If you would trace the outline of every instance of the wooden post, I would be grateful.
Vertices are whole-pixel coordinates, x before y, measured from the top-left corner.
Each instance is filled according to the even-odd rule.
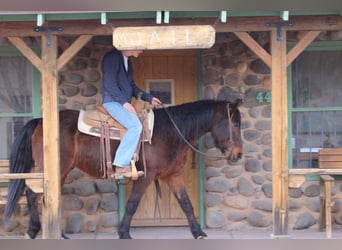
[[[61,236],[61,217],[60,200],[61,194],[60,175],[59,152],[59,126],[58,97],[57,91],[58,83],[57,60],[57,38],[55,34],[48,37],[45,33],[42,37],[42,91],[43,131],[44,167],[44,197],[42,223],[43,234],[43,238],[48,239],[59,239]],[[47,39],[51,39],[50,44],[47,43]]]
[[[271,33],[272,77],[272,84],[271,88],[272,92],[272,102],[271,106],[272,124],[272,179],[273,201],[273,237],[288,235],[288,153],[288,138],[287,134],[288,130],[287,99],[287,80],[286,45],[286,29],[280,29],[280,38],[277,29],[273,29]]]

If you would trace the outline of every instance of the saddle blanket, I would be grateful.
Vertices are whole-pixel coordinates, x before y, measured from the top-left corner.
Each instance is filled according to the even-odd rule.
[[[110,139],[119,140],[121,139],[126,130],[123,126],[108,115],[104,114],[98,110],[86,111],[81,109],[79,113],[78,122],[78,130],[83,133],[97,137],[101,137],[101,127],[103,122],[109,125],[109,131]],[[154,114],[152,109],[150,110],[144,110],[143,113],[138,115],[143,124],[144,136],[144,141],[151,143],[152,134],[153,132],[154,118]]]

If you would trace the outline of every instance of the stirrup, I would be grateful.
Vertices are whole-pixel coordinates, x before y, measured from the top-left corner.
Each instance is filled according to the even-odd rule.
[[[132,180],[137,180],[138,178],[139,177],[144,175],[144,172],[142,171],[137,171],[136,175],[134,174],[129,170],[125,171],[127,172],[115,172],[115,173],[111,175],[111,177],[117,180],[123,179],[126,178],[132,178]]]
[[[138,178],[139,177],[144,175],[144,171],[137,171],[134,160],[131,160],[131,167],[127,168],[125,172],[120,172],[116,171],[111,177],[117,179],[117,180],[127,178],[132,178],[132,180],[137,180]]]

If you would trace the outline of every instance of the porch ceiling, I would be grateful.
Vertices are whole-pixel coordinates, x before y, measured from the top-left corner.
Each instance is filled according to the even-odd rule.
[[[171,1],[167,0],[128,0],[122,1],[100,0],[95,1],[93,0],[63,0],[55,1],[37,0],[33,1],[21,0],[2,0],[0,11],[10,11],[15,12],[20,11],[43,12],[58,12],[72,11],[91,12],[114,11],[143,11],[158,10],[181,11],[218,11],[222,10],[237,11],[248,11],[263,10],[267,11],[278,10],[286,10],[293,11],[297,10],[302,11],[313,11],[342,10],[340,1],[336,0],[288,0],[284,1],[276,0],[271,1],[269,0],[209,0],[175,0]]]
[[[157,19],[157,11],[105,11],[101,12],[91,11],[0,11],[0,22],[17,21],[36,21],[39,15],[43,14],[45,22],[46,21],[75,20],[101,20],[101,14],[105,13],[107,19]],[[341,10],[327,11],[318,10],[316,11],[264,11],[244,11],[240,10],[232,11],[225,11],[226,18],[235,17],[275,17],[294,16],[317,15],[327,15],[342,16],[342,5]],[[169,19],[177,19],[184,18],[188,19],[197,18],[220,18],[222,14],[222,11],[168,11]]]

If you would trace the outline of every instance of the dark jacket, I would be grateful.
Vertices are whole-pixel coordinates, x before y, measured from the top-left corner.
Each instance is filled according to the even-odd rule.
[[[102,81],[102,103],[114,101],[121,103],[122,105],[126,102],[131,102],[132,97],[138,98],[138,95],[142,94],[141,99],[146,101],[151,102],[153,96],[141,90],[135,83],[133,79],[133,71],[132,66],[130,60],[128,60],[128,70],[126,73],[122,52],[116,49],[114,49],[109,52],[105,54],[102,63],[102,74],[103,72]]]

